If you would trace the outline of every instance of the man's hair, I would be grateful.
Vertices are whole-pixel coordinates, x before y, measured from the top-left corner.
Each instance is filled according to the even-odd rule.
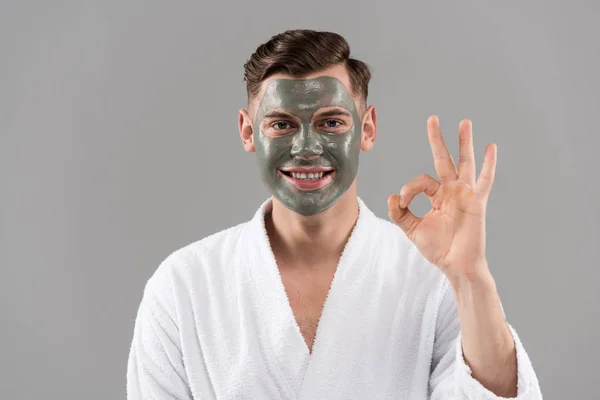
[[[368,94],[368,84],[371,78],[369,67],[362,61],[350,58],[350,48],[348,43],[341,35],[331,32],[308,30],[289,30],[274,36],[268,41],[259,46],[244,66],[244,80],[246,85],[249,103],[253,98],[259,94],[261,83],[272,75],[281,73],[295,77],[301,77],[308,74],[321,71],[338,64],[344,64],[349,74],[352,94],[359,95],[362,101],[366,102]]]

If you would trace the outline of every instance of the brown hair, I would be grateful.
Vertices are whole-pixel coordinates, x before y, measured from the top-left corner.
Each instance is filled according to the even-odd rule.
[[[337,64],[344,63],[349,74],[352,91],[354,95],[358,94],[365,103],[368,95],[368,84],[371,78],[369,67],[362,61],[350,58],[350,48],[347,42],[341,35],[331,32],[308,30],[289,30],[274,36],[268,41],[259,46],[244,66],[244,77],[249,101],[259,93],[261,83],[273,74],[282,73],[295,77],[299,77],[326,69]]]

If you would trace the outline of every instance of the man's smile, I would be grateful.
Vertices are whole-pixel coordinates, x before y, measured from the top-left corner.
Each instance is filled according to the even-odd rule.
[[[296,167],[292,168],[283,168],[278,170],[278,174],[280,175],[298,189],[304,191],[321,189],[333,181],[335,174],[335,169],[331,167]]]

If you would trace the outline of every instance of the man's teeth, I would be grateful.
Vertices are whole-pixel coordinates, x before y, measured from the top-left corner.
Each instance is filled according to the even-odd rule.
[[[305,180],[317,180],[322,178],[324,174],[324,172],[310,173],[305,173],[291,172],[292,177],[296,179]]]

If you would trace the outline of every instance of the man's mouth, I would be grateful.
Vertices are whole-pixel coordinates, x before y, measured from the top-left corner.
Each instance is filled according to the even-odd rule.
[[[321,179],[325,176],[334,172],[334,169],[324,171],[309,172],[301,171],[291,171],[279,170],[285,175],[291,177],[295,179],[306,180],[316,180]]]
[[[335,174],[335,169],[330,167],[300,167],[296,168],[279,169],[280,174],[297,188],[301,190],[313,190],[322,188],[331,182],[333,177]]]

